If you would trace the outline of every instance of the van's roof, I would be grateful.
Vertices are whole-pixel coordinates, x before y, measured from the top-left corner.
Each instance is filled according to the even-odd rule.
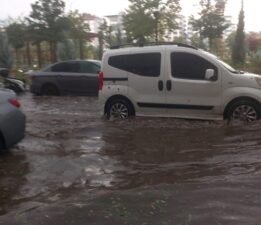
[[[173,45],[161,45],[159,46],[154,46],[136,47],[128,47],[116,49],[109,49],[104,53],[118,53],[135,52],[143,52],[157,50],[174,49],[187,50],[198,51],[198,49],[192,49],[185,47],[181,47]]]

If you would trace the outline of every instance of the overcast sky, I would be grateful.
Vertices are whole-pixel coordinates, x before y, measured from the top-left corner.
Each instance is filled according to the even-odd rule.
[[[66,10],[72,10],[77,9],[81,12],[84,12],[94,14],[98,16],[102,16],[107,15],[116,14],[121,11],[128,7],[128,0],[65,0],[66,4]],[[5,19],[10,16],[15,18],[19,16],[27,16],[31,10],[31,3],[35,2],[35,0],[0,0],[2,1],[0,9],[0,19]],[[261,15],[260,11],[261,7],[261,0],[245,0],[245,15],[246,31],[261,31]],[[241,0],[228,0],[227,9],[226,14],[232,16],[234,21],[232,22],[237,23],[237,20],[241,4]],[[183,12],[185,15],[189,15],[197,11],[196,4],[201,0],[180,0],[181,4],[183,8]]]

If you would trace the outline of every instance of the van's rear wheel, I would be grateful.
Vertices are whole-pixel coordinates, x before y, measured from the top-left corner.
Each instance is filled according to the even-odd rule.
[[[122,99],[117,99],[113,100],[109,103],[108,108],[106,113],[107,113],[108,118],[116,118],[125,119],[134,114],[134,112],[131,106],[126,100]]]
[[[249,99],[250,100],[241,100],[236,102],[229,108],[228,113],[228,118],[229,120],[233,120],[249,122],[253,122],[261,118],[261,108],[256,102]]]

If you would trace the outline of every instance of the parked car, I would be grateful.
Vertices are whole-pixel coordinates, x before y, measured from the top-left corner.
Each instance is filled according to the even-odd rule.
[[[31,92],[37,95],[64,95],[68,94],[85,95],[98,95],[98,73],[100,69],[100,61],[94,60],[72,60],[60,62],[50,65],[43,69],[35,72],[30,72],[31,78]]]
[[[248,121],[255,121],[261,117],[261,76],[236,70],[215,56],[211,54],[188,45],[175,43],[171,45],[144,46],[113,49],[107,51],[103,56],[100,75],[99,73],[99,98],[102,104],[104,114],[110,117],[117,117],[126,118],[133,115],[140,116],[174,117],[183,118],[215,120],[226,119],[238,119]]]
[[[11,90],[7,89],[0,89],[0,151],[4,149],[6,149],[17,143],[23,139],[25,134],[25,120],[26,122],[25,116],[21,110],[20,108],[20,104],[16,97],[15,93]]]
[[[16,92],[16,93],[20,93],[25,91],[25,86],[24,82],[18,79],[9,77],[9,70],[5,68],[0,68],[0,75],[3,79],[3,86],[8,89],[10,89]]]

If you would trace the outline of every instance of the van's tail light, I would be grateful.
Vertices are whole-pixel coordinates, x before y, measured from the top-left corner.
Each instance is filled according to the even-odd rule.
[[[98,85],[99,91],[101,91],[103,87],[103,72],[101,71],[99,72],[98,81]]]
[[[9,103],[18,108],[20,107],[20,104],[18,100],[14,98],[12,99],[7,100],[9,101]]]

